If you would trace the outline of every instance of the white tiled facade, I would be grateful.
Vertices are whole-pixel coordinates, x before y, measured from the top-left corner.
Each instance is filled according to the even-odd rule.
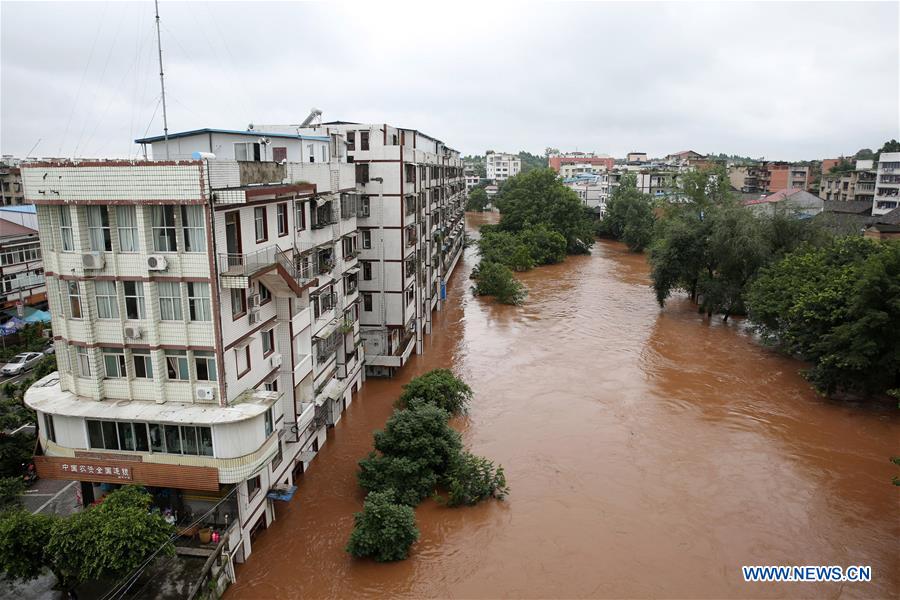
[[[486,164],[486,171],[487,179],[499,183],[511,177],[518,175],[521,170],[521,160],[517,155],[487,151],[485,156]]]
[[[364,360],[359,319],[357,197],[353,165],[348,165],[345,139],[338,134],[312,136],[259,134],[203,130],[170,136],[170,161],[37,163],[22,167],[27,200],[36,203],[59,370],[30,388],[25,402],[39,413],[41,451],[45,457],[94,457],[134,461],[162,469],[215,468],[220,494],[238,498],[229,533],[235,558],[242,561],[251,552],[250,530],[275,518],[268,489],[290,485],[326,440],[325,427],[336,422],[364,381]],[[148,139],[155,159],[166,155],[160,141]],[[185,161],[187,153],[211,151],[217,156]],[[157,444],[155,431],[176,436]]]
[[[900,204],[900,151],[890,153],[882,153],[879,157],[877,169],[875,188],[872,211],[872,215],[883,215],[897,208]]]

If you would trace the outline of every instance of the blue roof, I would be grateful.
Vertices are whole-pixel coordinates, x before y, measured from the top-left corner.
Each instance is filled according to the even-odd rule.
[[[23,213],[36,214],[36,209],[35,205],[3,205],[5,206],[0,206],[0,210],[3,210],[12,212]]]
[[[309,136],[296,134],[276,133],[272,133],[253,130],[243,130],[245,131],[209,128],[193,130],[183,132],[169,133],[168,138],[173,139],[211,133],[226,134],[244,135],[257,137],[261,136],[323,141],[327,142],[331,139],[327,136]],[[134,142],[140,144],[151,143],[165,140],[165,136],[159,134],[158,136],[136,139]]]

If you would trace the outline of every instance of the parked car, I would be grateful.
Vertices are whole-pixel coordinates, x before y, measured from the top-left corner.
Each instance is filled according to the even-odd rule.
[[[41,352],[27,352],[18,354],[0,369],[0,374],[7,376],[11,376],[20,374],[33,368],[45,355]]]
[[[51,355],[55,354],[55,347],[53,343],[51,343],[42,350],[43,354],[47,355]]]

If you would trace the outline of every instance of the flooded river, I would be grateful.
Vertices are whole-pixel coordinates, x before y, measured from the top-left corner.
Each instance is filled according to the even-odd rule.
[[[706,322],[686,300],[675,299],[662,310],[655,304],[644,256],[629,254],[619,243],[599,242],[591,256],[570,257],[565,264],[537,269],[521,275],[530,292],[523,307],[499,306],[470,294],[468,274],[476,260],[471,247],[448,286],[449,306],[438,315],[424,355],[415,357],[394,380],[369,379],[304,478],[292,503],[276,503],[277,521],[256,539],[250,561],[238,568],[238,582],[228,591],[227,599],[268,598],[440,597],[444,598],[579,597],[759,597],[896,598],[900,593],[900,489],[890,482],[900,471],[888,458],[900,453],[900,420],[890,410],[848,406],[820,400],[797,372],[803,365],[760,347],[735,323]],[[503,463],[511,489],[508,500],[449,510],[427,501],[415,510],[421,537],[407,561],[389,564],[352,560],[343,550],[362,497],[355,480],[356,462],[371,449],[371,431],[382,427],[403,382],[436,367],[452,367],[476,392],[469,416],[453,421],[473,451]],[[743,565],[872,565],[872,583],[794,584],[744,583],[739,568]],[[470,233],[491,216],[468,215]]]

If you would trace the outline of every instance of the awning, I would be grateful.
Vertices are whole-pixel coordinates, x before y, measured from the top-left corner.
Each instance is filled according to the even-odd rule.
[[[268,492],[266,497],[271,500],[284,501],[290,501],[298,488],[295,484],[285,488],[274,488]]]
[[[316,207],[320,207],[327,203],[331,201],[331,198],[327,198],[322,196],[320,196],[316,198]]]
[[[316,334],[315,334],[314,338],[324,340],[329,338],[334,332],[337,328],[338,324],[336,320],[334,320],[325,326]]]
[[[347,270],[346,272],[350,274],[355,274],[359,273],[360,269],[358,266],[354,266]]]

